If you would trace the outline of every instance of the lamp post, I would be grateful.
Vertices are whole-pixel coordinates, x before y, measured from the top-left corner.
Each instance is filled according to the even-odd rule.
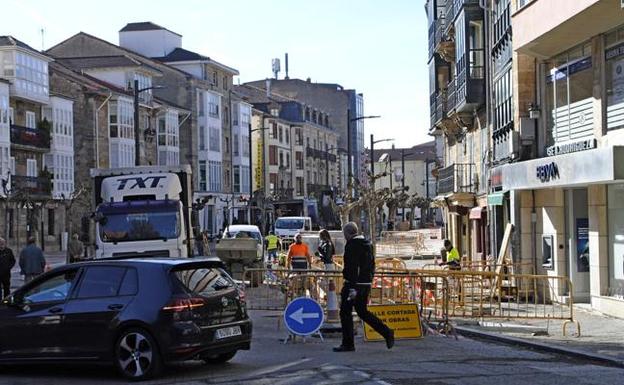
[[[249,197],[248,206],[249,224],[252,224],[252,214],[251,201],[253,194],[253,176],[252,153],[252,133],[258,131],[264,131],[268,129],[267,127],[263,127],[252,129],[251,122],[248,125],[248,132],[249,136],[248,140],[249,156]],[[264,164],[264,150],[263,152],[263,166]],[[264,149],[264,139],[263,141],[263,151]],[[263,179],[265,176],[263,172]]]
[[[372,133],[370,136],[370,152],[371,158],[370,156],[371,166],[371,177],[372,175],[371,183],[374,190],[374,187],[374,158],[374,144],[384,142],[390,141],[394,141],[394,139],[390,139],[390,138],[386,139],[374,140],[374,136]]]
[[[405,153],[405,149],[401,149],[401,170],[402,176],[401,180],[402,186],[403,191],[405,191],[405,157],[408,156],[415,154],[413,152]],[[402,220],[404,223],[405,219],[405,207],[402,207]]]
[[[153,89],[161,89],[165,87],[161,86],[152,86],[139,89],[138,79],[135,79],[133,83],[134,103],[134,123],[135,145],[135,166],[140,166],[140,134],[139,111],[139,97],[140,93]]]
[[[352,180],[353,176],[352,171],[352,164],[351,157],[352,153],[351,136],[351,132],[350,125],[351,127],[351,122],[355,122],[360,120],[369,119],[380,118],[381,116],[377,115],[363,116],[351,118],[350,113],[350,109],[347,109],[347,163],[348,175],[347,184],[348,196],[352,198]]]

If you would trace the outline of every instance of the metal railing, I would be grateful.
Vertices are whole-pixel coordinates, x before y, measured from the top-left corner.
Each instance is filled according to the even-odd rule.
[[[438,193],[441,194],[455,193],[459,192],[472,193],[476,192],[478,188],[476,181],[475,164],[471,163],[459,163],[457,164],[453,164],[447,167],[440,169],[438,177]]]
[[[456,78],[454,78],[448,83],[447,87],[447,91],[446,89],[447,94],[446,113],[450,112],[456,108],[457,102],[456,86],[457,82],[456,83]]]
[[[50,132],[41,129],[37,129],[15,125],[10,125],[10,139],[12,144],[35,147],[40,149],[49,150],[50,146]]]

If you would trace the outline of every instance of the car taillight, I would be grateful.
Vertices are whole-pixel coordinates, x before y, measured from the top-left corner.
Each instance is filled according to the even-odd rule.
[[[204,301],[200,298],[177,298],[179,299],[174,299],[161,309],[165,311],[178,312],[189,311],[195,308],[199,307],[204,306]]]

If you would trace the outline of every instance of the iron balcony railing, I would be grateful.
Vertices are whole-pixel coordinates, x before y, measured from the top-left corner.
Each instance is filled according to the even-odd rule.
[[[435,50],[436,42],[436,32],[437,20],[435,21],[429,25],[428,34],[428,44],[429,42],[428,51],[428,56],[430,59],[433,55]]]
[[[15,125],[10,125],[11,131],[10,139],[12,144],[34,147],[45,150],[49,150],[50,146],[50,134],[48,131],[40,129],[36,129]]]
[[[34,177],[13,175],[11,178],[11,189],[12,194],[25,194],[39,196],[47,196],[51,194],[52,188],[52,181],[47,177]]]
[[[440,169],[438,175],[438,194],[446,194],[462,192],[463,193],[475,193],[478,189],[477,180],[475,172],[475,164],[471,163],[460,163],[456,164],[453,164],[447,167]]]
[[[454,78],[448,83],[447,90],[447,98],[446,109],[447,113],[455,109],[457,102],[456,84],[457,84],[456,78]]]
[[[431,124],[432,128],[446,117],[447,111],[447,90],[441,90],[435,94],[430,96],[430,102]]]

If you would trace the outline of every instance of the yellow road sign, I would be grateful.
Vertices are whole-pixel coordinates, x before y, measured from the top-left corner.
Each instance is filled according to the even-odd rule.
[[[416,339],[422,337],[422,331],[418,308],[417,304],[403,304],[399,305],[378,305],[368,306],[369,311],[373,313],[389,327],[394,330],[395,335],[395,339]],[[383,340],[383,337],[376,332],[368,325],[364,323],[364,336],[366,341],[374,341]]]

